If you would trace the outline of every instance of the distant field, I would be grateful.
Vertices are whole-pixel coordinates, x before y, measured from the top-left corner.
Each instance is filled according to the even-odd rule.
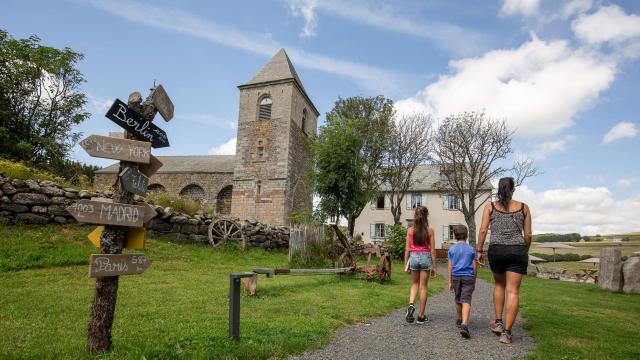
[[[596,264],[585,263],[575,262],[554,262],[549,262],[537,263],[532,266],[537,266],[541,271],[544,266],[549,271],[558,272],[563,269],[567,269],[567,275],[582,274],[581,269],[598,269],[600,265]]]
[[[619,248],[623,256],[628,256],[632,254],[636,251],[640,251],[640,240],[632,240],[634,241],[614,242],[601,242],[563,243],[564,244],[576,247],[576,249],[556,249],[556,254],[560,254],[573,253],[581,255],[590,255],[594,257],[599,257],[601,248],[612,247]],[[531,253],[553,254],[553,250],[550,248],[541,248],[536,245],[540,245],[544,243],[533,243],[530,250]]]

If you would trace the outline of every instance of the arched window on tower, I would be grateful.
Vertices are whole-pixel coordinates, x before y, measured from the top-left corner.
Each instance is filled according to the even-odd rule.
[[[266,96],[260,100],[259,107],[259,120],[271,120],[272,102],[271,98],[268,96]]]
[[[307,109],[303,109],[302,119],[301,126],[302,130],[306,135],[307,131],[306,132],[307,124]]]

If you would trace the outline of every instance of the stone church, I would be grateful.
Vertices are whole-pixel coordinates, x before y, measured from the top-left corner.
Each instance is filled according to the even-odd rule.
[[[290,215],[311,207],[312,191],[303,180],[310,161],[309,139],[316,134],[318,111],[310,99],[285,50],[281,49],[250,81],[238,87],[240,91],[240,99],[237,132],[236,155],[180,156],[158,156],[163,166],[149,181],[149,191],[164,192],[192,199],[214,208],[217,214],[259,221],[271,224],[286,224]],[[119,165],[115,164],[96,172],[95,186],[114,185]]]

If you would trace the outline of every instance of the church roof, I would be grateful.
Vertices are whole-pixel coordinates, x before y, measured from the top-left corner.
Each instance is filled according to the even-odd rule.
[[[239,86],[240,89],[249,87],[274,83],[290,81],[294,81],[319,116],[318,111],[310,100],[302,83],[289,57],[284,49],[282,48],[274,55],[266,65],[262,67],[254,77],[246,83]]]
[[[187,173],[191,172],[208,173],[233,173],[235,165],[235,155],[204,155],[202,156],[160,156],[156,157],[164,164],[156,173]],[[120,165],[117,163],[97,171],[95,173],[117,173]]]

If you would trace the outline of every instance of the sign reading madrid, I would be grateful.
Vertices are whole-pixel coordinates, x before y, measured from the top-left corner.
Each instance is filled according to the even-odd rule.
[[[105,116],[137,138],[138,140],[150,142],[153,148],[169,147],[169,142],[165,132],[150,121],[144,119],[135,111],[126,104],[117,98]]]
[[[150,265],[148,258],[143,254],[92,254],[90,260],[89,277],[104,277],[109,276],[132,275],[143,273]]]
[[[149,164],[150,160],[150,156],[151,144],[148,142],[124,139],[96,135],[92,135],[79,142],[81,146],[90,156],[96,157],[134,162],[144,164]]]
[[[80,200],[66,209],[78,222],[85,223],[116,225],[132,227],[143,227],[145,211],[149,208],[143,206],[87,200]]]

